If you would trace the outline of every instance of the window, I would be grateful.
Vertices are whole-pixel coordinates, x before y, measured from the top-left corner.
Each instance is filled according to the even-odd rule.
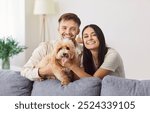
[[[0,0],[0,38],[4,37],[11,36],[15,38],[20,42],[23,40],[24,40],[25,30],[24,31],[25,27],[25,13],[24,4],[24,0]]]

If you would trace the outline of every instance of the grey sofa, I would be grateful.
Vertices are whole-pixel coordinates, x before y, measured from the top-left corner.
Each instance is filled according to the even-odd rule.
[[[61,86],[59,81],[57,80],[51,80],[37,81],[33,82],[21,76],[19,72],[8,70],[0,70],[0,96],[149,96],[150,94],[150,80],[141,80],[143,81],[127,79],[112,76],[108,75],[102,80],[98,78],[92,77],[85,78],[75,81],[71,83],[66,86]]]

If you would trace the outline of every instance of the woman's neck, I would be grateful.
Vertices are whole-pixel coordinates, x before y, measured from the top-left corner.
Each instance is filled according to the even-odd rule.
[[[99,62],[98,55],[98,51],[93,51],[95,50],[91,51],[93,60],[96,67],[97,68],[98,68]]]
[[[91,50],[92,56],[94,59],[98,59],[98,51],[96,50]]]

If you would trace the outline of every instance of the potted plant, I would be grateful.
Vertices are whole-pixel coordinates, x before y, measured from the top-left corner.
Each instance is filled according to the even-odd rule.
[[[14,39],[12,37],[8,37],[6,38],[0,38],[0,59],[2,59],[2,69],[10,69],[10,60],[9,62],[10,57],[14,56],[15,55],[19,54],[19,53],[24,51],[24,49],[28,48],[24,46],[20,46],[19,43],[20,42],[18,42]]]

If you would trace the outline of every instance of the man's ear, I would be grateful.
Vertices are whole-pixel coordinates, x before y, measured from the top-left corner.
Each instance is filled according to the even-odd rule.
[[[77,36],[80,32],[80,29],[78,29]]]

